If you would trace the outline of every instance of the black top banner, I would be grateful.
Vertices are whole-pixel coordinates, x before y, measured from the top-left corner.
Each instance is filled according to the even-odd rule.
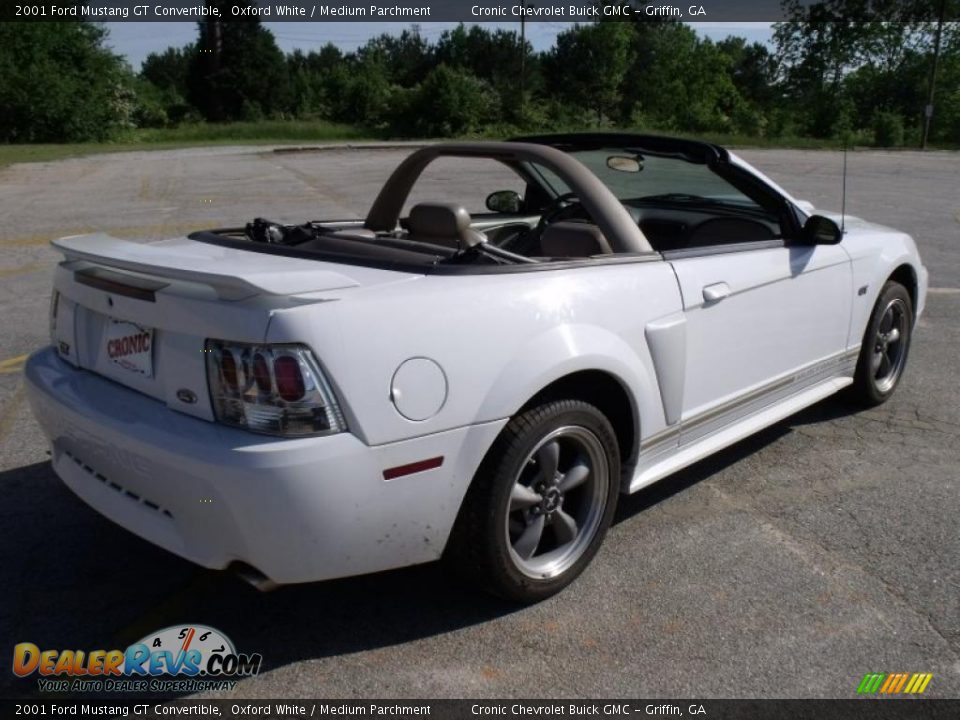
[[[525,21],[570,22],[619,21],[640,22],[663,21],[697,22],[775,22],[798,18],[799,12],[812,21],[938,21],[942,15],[945,22],[958,19],[960,3],[950,0],[941,3],[918,0],[884,1],[878,0],[852,4],[825,0],[683,0],[679,2],[644,2],[640,0],[237,0],[92,0],[63,1],[0,0],[0,21],[55,21],[86,20],[110,22],[181,21],[240,21],[247,20],[305,22],[375,22],[394,21],[408,23],[445,22],[496,22]],[[835,9],[843,6],[842,15]]]

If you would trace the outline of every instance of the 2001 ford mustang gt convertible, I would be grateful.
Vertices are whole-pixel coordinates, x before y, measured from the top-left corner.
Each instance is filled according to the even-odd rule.
[[[451,567],[504,597],[530,602],[554,594],[578,576],[598,551],[621,493],[630,493],[840,390],[866,406],[885,402],[902,378],[915,322],[923,308],[928,276],[909,235],[862,221],[820,215],[724,148],[705,143],[639,135],[582,134],[525,138],[507,142],[437,144],[413,152],[388,178],[365,219],[285,224],[264,220],[155,243],[134,243],[99,234],[59,239],[52,244],[66,257],[57,268],[51,308],[51,345],[31,355],[26,371],[31,406],[52,446],[52,466],[69,488],[104,516],[156,544],[208,568],[235,566],[260,585],[320,580],[445,559]]]

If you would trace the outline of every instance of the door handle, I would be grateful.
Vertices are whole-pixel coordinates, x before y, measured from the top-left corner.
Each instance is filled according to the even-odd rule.
[[[705,286],[702,291],[703,298],[705,302],[710,303],[717,302],[727,297],[731,294],[730,288],[726,282],[719,282]]]

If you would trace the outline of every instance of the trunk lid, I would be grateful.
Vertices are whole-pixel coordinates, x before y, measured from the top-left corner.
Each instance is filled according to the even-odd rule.
[[[224,247],[192,240],[185,237],[150,243],[139,243],[115,238],[105,234],[92,234],[62,238],[51,243],[70,260],[86,260],[100,265],[169,279],[186,281],[209,286],[224,300],[240,300],[258,295],[293,295],[350,288],[409,277],[406,273],[344,265]]]
[[[56,315],[52,325],[52,338],[62,358],[77,367],[89,370],[166,403],[170,408],[206,419],[213,419],[206,381],[205,339],[210,338],[253,343],[263,342],[273,312],[308,304],[331,302],[363,287],[412,279],[411,274],[226,248],[182,238],[152,243],[137,243],[98,234],[64,238],[51,243],[66,256],[55,272]]]

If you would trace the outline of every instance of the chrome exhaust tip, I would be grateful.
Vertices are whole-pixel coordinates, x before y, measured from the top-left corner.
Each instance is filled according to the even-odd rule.
[[[251,585],[260,592],[269,592],[274,590],[282,585],[272,580],[255,568],[244,563],[236,563],[235,573],[238,577]]]

